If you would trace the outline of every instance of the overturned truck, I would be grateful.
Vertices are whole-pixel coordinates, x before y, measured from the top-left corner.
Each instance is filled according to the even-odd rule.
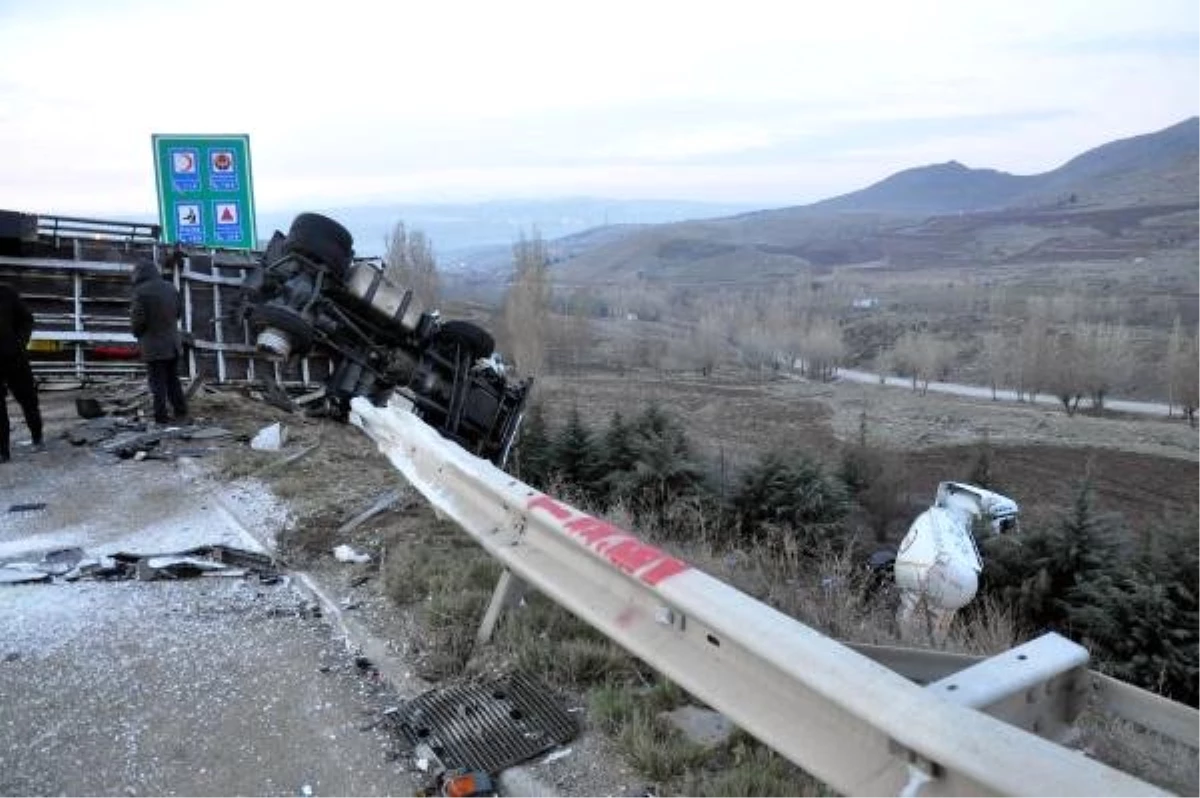
[[[248,270],[243,285],[241,313],[255,334],[255,349],[269,357],[285,360],[319,349],[331,358],[331,372],[326,381],[326,400],[331,411],[344,420],[352,397],[362,396],[382,405],[394,392],[409,398],[418,417],[471,452],[502,467],[517,433],[532,380],[515,378],[496,353],[493,337],[483,328],[466,321],[442,319],[438,311],[421,307],[411,290],[390,280],[378,262],[354,259],[352,235],[337,222],[319,214],[303,213],[295,218],[286,235],[277,230],[257,266]]]

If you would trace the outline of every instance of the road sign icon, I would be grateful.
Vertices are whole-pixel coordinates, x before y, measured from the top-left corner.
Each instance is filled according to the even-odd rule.
[[[226,201],[224,202],[214,202],[213,209],[215,224],[215,235],[218,242],[223,243],[235,243],[241,239],[242,235],[241,215],[239,205],[236,201]]]
[[[217,148],[208,150],[209,176],[210,188],[215,192],[237,192],[239,188],[237,169],[237,160],[234,150],[230,148]]]
[[[201,207],[200,203],[176,203],[175,208],[177,239],[180,243],[201,244],[204,240],[203,220]]]
[[[172,150],[172,168],[175,175],[184,175],[195,174],[197,170],[196,155],[194,150]]]
[[[227,225],[234,225],[238,224],[238,216],[239,218],[237,203],[217,203],[216,208],[216,218],[218,224]]]
[[[171,148],[170,153],[171,179],[176,191],[186,193],[200,191],[199,156],[198,150],[194,148]]]
[[[212,169],[215,173],[231,173],[234,169],[234,153],[230,150],[214,150],[210,152],[210,161]]]

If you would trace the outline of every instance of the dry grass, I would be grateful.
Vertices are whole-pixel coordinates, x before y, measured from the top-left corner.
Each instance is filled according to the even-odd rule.
[[[1195,750],[1124,720],[1108,716],[1089,710],[1080,717],[1076,724],[1081,733],[1080,747],[1090,756],[1179,795],[1200,795],[1200,761]]]
[[[616,736],[617,744],[629,762],[641,773],[658,785],[668,785],[700,766],[709,755],[702,747],[685,739],[682,734],[655,715],[646,711],[637,711],[627,719]]]
[[[728,743],[705,763],[705,767],[688,775],[681,783],[679,794],[696,796],[827,796],[836,794],[826,785],[795,766],[788,760],[739,730]]]
[[[562,608],[540,595],[532,594],[525,597],[519,606],[509,608],[496,631],[494,642],[495,653],[529,671],[540,674],[554,683],[576,690],[581,690],[616,679],[635,679],[644,667],[621,648]]]
[[[389,539],[381,567],[384,593],[398,605],[415,607],[419,625],[424,636],[422,656],[418,669],[422,677],[435,681],[463,673],[476,647],[475,636],[502,567],[455,525],[444,521],[419,525],[411,537],[402,540],[397,537]]]

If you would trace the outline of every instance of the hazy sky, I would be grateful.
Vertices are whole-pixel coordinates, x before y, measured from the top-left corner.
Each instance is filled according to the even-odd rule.
[[[151,133],[249,133],[259,210],[383,202],[439,202],[514,197],[597,196],[752,201],[767,206],[799,204],[854,190],[903,168],[950,160],[1024,174],[1048,171],[1088,147],[1161,128],[1199,113],[1200,13],[1194,0],[1033,0],[702,2],[393,0],[134,2],[126,0],[0,0],[0,208],[67,214],[155,213]]]

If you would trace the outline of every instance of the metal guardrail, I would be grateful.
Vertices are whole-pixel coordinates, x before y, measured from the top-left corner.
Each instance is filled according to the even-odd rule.
[[[1200,712],[1193,708],[1091,669],[1086,675],[1086,684],[1094,706],[1105,715],[1129,721],[1188,748],[1200,751]],[[916,682],[926,684],[945,679],[983,661],[984,657],[949,652],[903,647],[845,642],[847,646]]]
[[[94,219],[90,218],[47,215],[38,215],[37,220],[37,229],[39,235],[48,237],[57,243],[62,239],[83,237],[95,240],[121,241],[131,243],[152,244],[158,242],[161,229],[158,224]]]
[[[395,466],[443,514],[456,521],[511,572],[588,623],[815,776],[846,794],[1009,795],[1110,795],[1165,794],[1160,789],[1016,726],[1020,722],[1037,729],[1045,712],[1071,716],[1084,700],[1087,651],[1054,634],[958,673],[952,683],[924,687],[617,528],[544,495],[444,439],[398,402],[382,409],[355,398],[351,416]]]

